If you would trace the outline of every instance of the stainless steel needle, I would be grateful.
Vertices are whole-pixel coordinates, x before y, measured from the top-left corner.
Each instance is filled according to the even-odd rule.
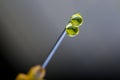
[[[55,53],[57,49],[61,43],[64,38],[66,34],[65,28],[64,30],[60,36],[51,50],[47,58],[43,64],[42,67],[45,68],[46,68],[46,67]]]

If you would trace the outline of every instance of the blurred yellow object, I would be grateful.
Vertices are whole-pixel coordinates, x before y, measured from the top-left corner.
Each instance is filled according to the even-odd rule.
[[[41,65],[38,65],[33,67],[29,70],[28,74],[24,74],[22,73],[18,74],[18,77],[17,75],[16,80],[44,80],[45,73],[45,69],[40,66]]]

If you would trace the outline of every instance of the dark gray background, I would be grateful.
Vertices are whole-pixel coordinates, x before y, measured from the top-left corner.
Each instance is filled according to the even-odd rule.
[[[80,34],[73,38],[66,36],[52,59],[46,68],[47,72],[46,78],[47,80],[54,79],[78,79],[76,78],[83,79],[105,79],[109,78],[114,79],[116,78],[119,79],[120,69],[120,0],[0,0],[0,26],[1,54],[1,68],[3,68],[3,73],[14,79],[18,73],[22,72],[26,73],[29,69],[31,67],[38,64],[42,64],[48,55],[50,50],[65,27],[71,15],[79,11],[83,17],[84,22],[80,29]],[[10,70],[5,70],[6,68]]]

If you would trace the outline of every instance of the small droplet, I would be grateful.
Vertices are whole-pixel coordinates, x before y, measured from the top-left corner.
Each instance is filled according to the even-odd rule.
[[[79,14],[81,13],[75,13],[77,14],[73,14],[71,17],[70,24],[71,22],[74,27],[78,27],[82,25],[83,21],[83,19],[81,15]]]
[[[74,27],[71,23],[67,23],[69,24],[66,26],[66,32],[68,36],[73,37],[74,37],[79,34],[79,28],[78,27]]]

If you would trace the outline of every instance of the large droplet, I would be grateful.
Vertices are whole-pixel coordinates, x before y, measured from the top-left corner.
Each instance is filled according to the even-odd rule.
[[[83,21],[83,19],[81,15],[79,14],[81,13],[75,13],[77,14],[73,14],[71,17],[70,24],[71,22],[74,27],[78,27],[82,25]]]
[[[73,37],[74,37],[79,34],[79,28],[78,27],[74,27],[71,23],[67,23],[69,24],[66,26],[66,32],[68,36]]]

